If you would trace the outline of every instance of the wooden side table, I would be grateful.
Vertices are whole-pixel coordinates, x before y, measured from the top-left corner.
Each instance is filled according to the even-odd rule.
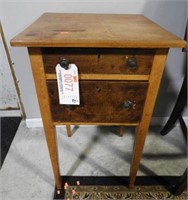
[[[186,42],[165,30],[142,15],[83,14],[74,14],[46,13],[21,33],[11,40],[11,46],[27,47],[32,67],[35,84],[47,142],[57,189],[60,190],[62,186],[59,167],[55,128],[56,125],[66,125],[70,135],[70,125],[84,124],[105,125],[130,126],[137,126],[134,145],[132,162],[130,172],[130,188],[134,186],[135,180],[141,157],[157,94],[169,48],[180,48],[185,47]],[[68,107],[64,105],[60,105],[58,101],[57,79],[55,72],[55,66],[60,62],[62,57],[77,65],[79,72],[80,96],[80,105]]]

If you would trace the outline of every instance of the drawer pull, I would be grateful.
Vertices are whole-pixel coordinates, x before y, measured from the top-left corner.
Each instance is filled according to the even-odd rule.
[[[125,100],[123,107],[124,105],[124,109],[129,110],[130,110],[130,109],[132,106],[132,102],[128,100],[126,102]]]
[[[67,70],[68,70],[69,64],[69,60],[63,57],[64,58],[60,58],[60,66]]]
[[[128,66],[130,69],[134,69],[137,68],[137,62],[136,58],[132,57],[130,58],[128,58]]]
[[[63,106],[67,109],[71,109],[72,107],[72,105],[67,104]]]

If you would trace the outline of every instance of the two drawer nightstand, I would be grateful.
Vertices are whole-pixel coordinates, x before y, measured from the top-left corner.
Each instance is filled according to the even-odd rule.
[[[72,14],[46,13],[25,30],[10,41],[12,46],[18,46],[27,47],[32,67],[35,84],[47,142],[53,170],[55,178],[56,188],[60,191],[62,187],[61,178],[59,169],[55,127],[57,125],[66,125],[69,137],[71,134],[70,125],[84,124],[103,125],[115,125],[120,126],[120,134],[122,135],[123,126],[137,126],[131,167],[130,172],[130,181],[129,186],[133,188],[137,172],[153,110],[165,64],[169,48],[180,48],[185,47],[186,42],[163,29],[142,15],[81,14]],[[80,105],[60,105],[58,97],[57,80],[55,72],[55,66],[63,61],[65,63],[74,63],[78,68],[79,76],[80,98]]]

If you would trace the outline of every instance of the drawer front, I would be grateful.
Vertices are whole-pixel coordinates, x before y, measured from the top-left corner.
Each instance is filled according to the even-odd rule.
[[[138,123],[140,120],[145,100],[148,84],[147,82],[137,82],[115,81],[80,81],[80,105],[69,106],[61,105],[59,103],[57,84],[55,81],[48,81],[47,84],[49,95],[53,121],[58,122],[85,122],[116,123]]]
[[[55,66],[60,62],[61,58],[68,59],[72,64],[76,64],[79,70],[79,73],[84,74],[146,74],[150,74],[152,64],[155,51],[154,49],[102,49],[94,48],[90,49],[86,48],[76,48],[72,49],[68,48],[42,48],[43,59],[45,71],[47,73],[55,73]]]

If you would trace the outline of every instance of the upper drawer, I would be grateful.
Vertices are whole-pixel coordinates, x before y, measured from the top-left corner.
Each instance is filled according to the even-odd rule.
[[[71,64],[76,64],[79,70],[79,73],[86,74],[140,74],[144,75],[150,74],[152,64],[155,51],[154,49],[122,49],[90,48],[72,48],[74,49],[68,48],[42,48],[42,52],[45,71],[46,74],[55,73],[55,66],[60,62],[61,58],[68,59]]]

